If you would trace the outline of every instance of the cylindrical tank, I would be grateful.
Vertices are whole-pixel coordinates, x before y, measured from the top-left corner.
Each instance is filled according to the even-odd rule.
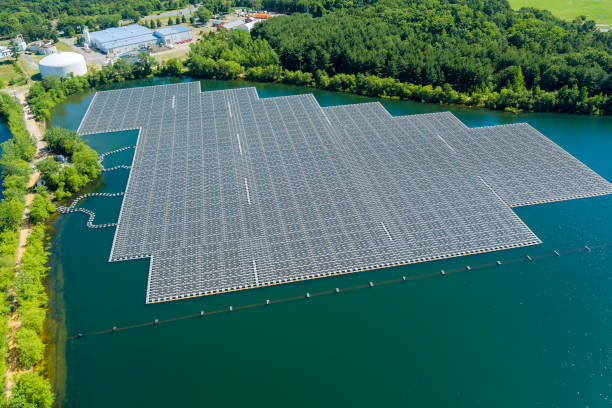
[[[70,52],[60,52],[58,53],[52,54],[40,60],[39,67],[41,76],[45,76],[52,75],[65,78],[70,76],[70,72],[75,76],[80,76],[87,73],[87,68],[85,60],[81,54]]]

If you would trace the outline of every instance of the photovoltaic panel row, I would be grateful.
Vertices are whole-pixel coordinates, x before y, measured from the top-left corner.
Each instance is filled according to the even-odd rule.
[[[453,150],[466,167],[466,171],[472,171],[483,178],[509,206],[519,206],[608,194],[612,193],[612,185],[596,173],[528,124],[524,123],[472,128],[468,128],[449,112],[395,117],[404,126],[409,126],[419,123],[427,127],[431,134],[444,140]]]
[[[448,135],[447,141],[454,146],[472,163],[474,171],[480,174],[509,205],[517,206],[564,200],[612,193],[612,185],[596,173],[528,124],[516,124],[474,128]]]
[[[511,194],[551,194],[539,185],[530,190],[528,184],[516,189],[510,176],[504,185],[505,173],[520,165],[519,150],[502,145],[490,158],[498,163],[485,168],[482,154],[470,151],[471,144],[478,150],[486,143],[450,113],[427,114],[393,118],[378,102],[321,109],[312,95],[259,99],[254,87],[201,93],[198,82],[100,92],[95,96],[79,128],[80,134],[135,128],[141,130],[110,256],[110,261],[151,257],[147,302],[155,302],[406,263],[538,243],[537,238],[504,203]],[[550,152],[545,145],[542,155],[531,155],[526,159],[533,167]],[[586,173],[576,172],[575,163],[564,169],[581,179]],[[548,140],[536,142],[538,150]],[[511,160],[502,161],[506,150]]]
[[[383,114],[377,106],[364,104],[325,108],[332,121],[344,130],[344,144],[351,147],[356,172],[362,169],[364,179],[380,202],[377,206],[381,210],[379,216],[397,247],[396,256],[402,257],[404,262],[460,254],[464,252],[485,251],[506,247],[537,243],[538,239],[490,189],[483,181],[457,167],[457,161],[453,160],[448,146],[421,126],[405,127]],[[367,202],[376,202],[375,197]]]

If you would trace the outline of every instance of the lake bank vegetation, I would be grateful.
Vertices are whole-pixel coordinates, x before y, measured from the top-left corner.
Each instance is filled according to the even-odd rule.
[[[101,172],[101,165],[98,160],[98,154],[73,131],[58,127],[53,127],[45,132],[44,139],[48,144],[49,151],[55,155],[60,155],[66,157],[66,163],[61,163],[53,156],[40,161],[37,165],[41,178],[47,187],[55,193],[55,197],[59,200],[70,196],[98,177]],[[40,207],[45,207],[42,202]]]
[[[30,217],[26,222],[32,222],[32,230],[28,238],[21,261],[18,265],[17,252],[19,244],[19,235],[26,203],[26,197],[31,170],[29,163],[33,158],[36,151],[34,142],[26,129],[21,106],[7,94],[0,94],[0,119],[7,123],[12,138],[2,144],[2,155],[0,159],[4,188],[3,197],[0,203],[0,286],[2,290],[0,297],[0,389],[3,401],[6,397],[6,375],[7,359],[14,357],[9,355],[9,337],[11,333],[9,322],[11,314],[16,313],[17,318],[14,335],[16,358],[15,364],[19,373],[12,379],[15,383],[7,403],[12,408],[31,406],[45,408],[52,406],[53,396],[48,380],[41,374],[43,370],[40,366],[44,347],[41,338],[42,327],[46,314],[46,295],[43,283],[46,273],[47,256],[44,223],[55,208],[44,188],[39,189],[32,202]]]
[[[443,1],[385,0],[376,2],[352,2],[349,7],[338,1],[331,1],[321,10],[319,2],[296,11],[294,2],[270,2],[270,8],[303,12],[267,20],[256,25],[251,32],[219,32],[193,44],[188,63],[191,73],[196,77],[225,79],[243,76],[249,80],[294,83],[344,92],[438,103],[451,103],[495,109],[596,114],[612,114],[612,33],[599,33],[593,22],[580,19],[570,22],[561,21],[546,12],[532,9],[512,10],[503,0]]]
[[[531,9],[511,10],[505,0],[458,0],[451,2],[432,1],[426,4],[412,0],[383,0],[371,2],[326,2],[324,9],[314,5],[294,10],[295,2],[264,2],[264,7],[300,13],[270,19],[256,25],[251,33],[240,30],[226,31],[207,35],[192,45],[186,61],[171,59],[159,63],[144,53],[135,64],[119,59],[116,63],[91,72],[84,77],[63,79],[45,78],[31,87],[28,102],[39,120],[49,119],[53,107],[69,95],[99,86],[156,75],[178,76],[185,73],[197,78],[235,79],[292,84],[377,97],[405,99],[433,103],[455,104],[510,111],[556,112],[607,115],[612,114],[612,33],[602,33],[595,29],[593,22],[578,19],[568,22],[557,19],[547,12]],[[309,0],[299,4],[310,5]]]
[[[127,80],[146,77],[154,74],[154,66],[158,63],[148,54],[142,53],[137,62],[133,63],[120,59],[112,65],[106,65],[98,70],[90,70],[85,76],[70,78],[59,78],[52,76],[47,76],[32,85],[26,99],[32,111],[40,121],[51,119],[51,111],[58,103],[62,102],[69,96],[99,86],[123,82]]]

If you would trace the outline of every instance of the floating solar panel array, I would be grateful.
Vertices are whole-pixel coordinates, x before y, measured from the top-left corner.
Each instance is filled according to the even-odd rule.
[[[527,124],[468,129],[450,113],[393,117],[378,103],[321,108],[312,95],[259,99],[255,87],[202,93],[198,82],[97,92],[79,128],[80,135],[140,128],[139,136],[109,261],[151,258],[146,301],[152,303],[436,259],[536,244],[541,242],[513,212],[509,206],[612,193],[611,185]]]

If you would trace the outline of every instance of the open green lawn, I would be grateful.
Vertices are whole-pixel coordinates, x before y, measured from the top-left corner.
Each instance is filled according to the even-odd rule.
[[[189,53],[190,49],[189,47],[182,47],[175,49],[166,51],[156,54],[152,54],[158,62],[162,62],[169,59],[173,58],[177,58],[180,60],[185,60],[188,53]]]
[[[580,15],[584,15],[593,20],[597,23],[612,24],[612,0],[508,0],[512,8],[517,9],[524,7],[531,7],[549,10],[555,16],[565,19],[570,20]]]
[[[1,84],[0,88],[8,87],[8,86],[16,84],[21,84],[25,80],[23,74],[18,72],[14,69],[13,62],[13,58],[1,61],[0,64],[0,80]]]
[[[60,41],[58,41],[55,45],[58,52],[74,52],[75,50],[70,46]]]

